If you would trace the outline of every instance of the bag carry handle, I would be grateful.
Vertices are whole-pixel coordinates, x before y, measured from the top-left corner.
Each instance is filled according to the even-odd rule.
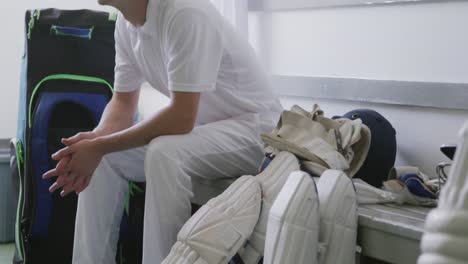
[[[55,25],[51,25],[51,33],[57,36],[68,36],[80,38],[85,39],[91,39],[93,33],[94,27],[93,27],[86,29],[81,28],[67,27]]]

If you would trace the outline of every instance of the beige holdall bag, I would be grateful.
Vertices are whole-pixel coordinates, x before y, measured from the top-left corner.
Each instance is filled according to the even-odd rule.
[[[368,127],[362,123],[361,119],[351,120],[343,118],[337,119],[332,119],[325,117],[323,112],[318,105],[314,105],[312,112],[308,112],[298,106],[293,106],[290,111],[284,111],[276,128],[269,134],[262,134],[261,138],[266,143],[265,152],[275,154],[281,151],[288,151],[296,155],[301,161],[303,169],[314,175],[320,176],[325,170],[329,169],[342,170],[350,177],[354,176],[365,161],[370,147],[371,133]]]

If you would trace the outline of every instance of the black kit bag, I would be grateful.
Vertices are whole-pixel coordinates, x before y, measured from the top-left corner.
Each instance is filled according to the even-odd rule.
[[[26,37],[21,80],[17,138],[12,141],[12,151],[16,162],[12,169],[18,188],[18,204],[15,230],[16,252],[13,263],[33,264],[38,263],[55,263],[62,264],[71,263],[77,202],[77,195],[73,193],[64,198],[60,197],[59,192],[52,194],[47,191],[56,179],[43,180],[41,175],[57,165],[49,156],[63,147],[59,139],[94,129],[99,122],[104,109],[111,98],[113,93],[115,58],[115,44],[114,37],[116,14],[86,10],[70,10],[44,9],[26,11]],[[131,183],[127,203],[127,211],[122,220],[121,237],[116,260],[120,263],[141,263],[142,225],[142,217],[139,216],[142,205],[134,202],[134,197],[141,195],[136,184]]]

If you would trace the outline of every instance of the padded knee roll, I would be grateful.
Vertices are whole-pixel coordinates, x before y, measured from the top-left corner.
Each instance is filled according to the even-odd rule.
[[[297,171],[292,173],[279,194],[270,211],[267,228],[264,263],[273,264],[308,263],[314,264],[317,263],[319,224],[320,219],[319,214],[319,204],[317,191],[315,183],[311,176],[304,172]]]
[[[468,121],[460,132],[460,141],[458,145],[454,161],[448,179],[439,196],[440,201],[437,208],[431,211],[426,220],[425,231],[421,241],[421,254],[418,260],[418,264],[434,263],[437,264],[456,264],[467,263],[468,257],[468,252],[466,242],[468,239],[468,144]]]
[[[357,221],[358,217],[357,210],[357,202],[356,193],[352,181],[344,172],[335,170],[328,170],[323,173],[318,182],[317,186],[320,204],[320,225],[319,240],[323,248],[319,255],[319,263],[324,264],[328,264],[347,263],[351,264],[355,262],[356,243],[357,235]]]
[[[178,264],[209,264],[203,259],[202,259],[198,253],[186,244],[185,244],[181,242],[176,242],[171,250],[171,252],[169,256],[165,259],[163,263]]]
[[[467,226],[468,220],[468,212],[443,210],[437,209],[439,210],[433,210],[428,216],[425,228],[426,230],[421,242],[421,248],[424,253],[417,262],[421,264],[430,263],[443,263],[450,264],[465,263],[468,259],[468,253],[466,243],[468,236],[468,230]]]
[[[255,178],[260,184],[262,191],[262,208],[259,220],[247,244],[239,253],[240,256],[245,264],[257,264],[264,255],[266,232],[270,209],[277,197],[289,176],[292,172],[300,170],[300,165],[298,159],[292,154],[288,152],[279,152],[276,156],[262,173],[255,177]]]
[[[219,196],[211,200],[196,212],[182,228],[178,235],[178,241],[173,247],[169,255],[163,262],[165,264],[177,264],[181,263],[194,264],[218,264],[227,263],[237,252],[251,234],[260,214],[261,200],[261,191],[260,186],[256,180],[251,176],[245,176],[240,178],[235,182],[224,192]]]

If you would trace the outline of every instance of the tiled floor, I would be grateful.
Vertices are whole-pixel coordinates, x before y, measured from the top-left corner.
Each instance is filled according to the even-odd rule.
[[[11,264],[12,262],[12,258],[14,250],[14,245],[12,244],[0,244],[0,264]]]

